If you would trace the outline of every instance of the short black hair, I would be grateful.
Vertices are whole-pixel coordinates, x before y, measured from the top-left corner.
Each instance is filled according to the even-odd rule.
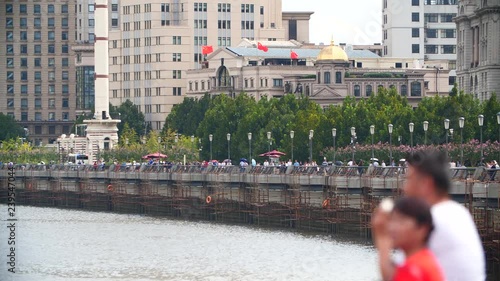
[[[432,232],[434,228],[430,206],[429,204],[422,199],[413,197],[402,197],[396,201],[394,207],[393,211],[397,212],[416,220],[418,226],[428,225],[429,231],[426,236],[424,241],[427,243]]]
[[[433,179],[438,192],[441,194],[448,194],[451,187],[451,182],[449,170],[450,169],[449,164],[448,158],[444,152],[434,149],[426,149],[424,150],[417,150],[410,153],[407,157],[408,164],[422,173],[429,176]]]

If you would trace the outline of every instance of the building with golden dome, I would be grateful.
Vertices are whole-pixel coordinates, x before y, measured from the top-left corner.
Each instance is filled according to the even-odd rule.
[[[346,96],[361,98],[376,94],[378,88],[396,88],[400,94],[408,97],[409,102],[415,105],[425,96],[449,93],[449,80],[447,66],[444,61],[440,67],[422,66],[410,58],[384,58],[368,50],[356,50],[346,47],[335,45],[333,41],[327,46],[312,48],[293,41],[260,42],[270,49],[266,52],[259,50],[256,42],[244,40],[243,47],[230,47],[220,48],[208,56],[203,69],[187,70],[187,96],[199,97],[207,93],[212,95],[225,94],[232,96],[244,92],[258,99],[265,97],[280,97],[288,93],[307,96],[322,106],[342,103]],[[291,52],[297,53],[298,59],[291,59]]]

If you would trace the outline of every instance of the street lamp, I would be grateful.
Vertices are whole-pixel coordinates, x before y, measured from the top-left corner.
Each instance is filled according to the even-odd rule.
[[[210,150],[210,162],[212,159],[212,147],[213,135],[211,134],[209,134]]]
[[[231,134],[229,133],[227,134],[228,148],[228,159],[230,159],[230,144]]]
[[[410,139],[410,146],[412,149],[413,145],[413,137],[414,127],[414,123],[412,122],[410,123],[409,123]]]
[[[268,146],[268,151],[272,151],[270,150],[271,146],[270,148],[271,144],[271,136],[272,136],[270,131],[267,132]]]
[[[312,143],[314,132],[315,131],[311,130],[309,132],[309,147],[310,149],[309,162],[312,163],[312,144],[314,143]]]
[[[374,156],[374,140],[375,126],[373,125],[370,126],[371,142],[371,153],[372,161],[375,161],[373,160]]]
[[[333,143],[333,148],[334,152],[333,157],[333,163],[335,166],[336,158],[335,160],[336,156],[336,135],[337,131],[336,128],[334,128],[332,129]]]
[[[478,121],[480,128],[480,138],[481,154],[481,163],[483,160],[483,154],[484,156],[483,147],[482,135],[483,133],[484,117],[483,115],[479,115],[478,117]]]
[[[464,127],[465,119],[464,117],[460,117],[459,120],[459,126],[461,133],[461,159],[460,159],[462,167],[464,165],[463,152],[463,129]]]
[[[393,162],[392,149],[392,138],[393,128],[393,124],[389,124],[388,126],[388,130],[390,138],[389,140],[390,146],[390,164],[391,166]]]
[[[61,158],[60,145],[60,141],[57,142],[58,146],[58,153],[59,163],[61,163]]]
[[[292,157],[292,161],[294,161],[294,151],[293,147],[294,131],[292,130],[290,131],[291,145],[291,149],[292,151],[291,155]]]
[[[125,154],[126,152],[126,159],[127,157],[126,162],[128,159],[128,148],[129,140],[127,137],[125,140],[125,145],[126,149]]]
[[[351,127],[350,132],[351,130],[351,136],[352,152],[352,162],[354,166],[355,158],[355,148],[356,134],[355,127]]]
[[[448,132],[450,120],[449,119],[445,119],[444,122],[445,133],[446,141],[446,154],[448,157]]]
[[[424,135],[425,135],[424,140],[424,145],[427,145],[427,134],[429,123],[428,121],[424,121],[423,123]]]
[[[250,132],[246,135],[248,136],[249,144],[249,160],[250,162],[252,158],[251,156],[252,154],[251,147],[252,133]]]
[[[498,141],[500,144],[500,112],[498,112],[497,115],[497,123],[499,126],[499,136]],[[499,154],[498,158],[500,159],[500,148],[499,150],[498,148]]]

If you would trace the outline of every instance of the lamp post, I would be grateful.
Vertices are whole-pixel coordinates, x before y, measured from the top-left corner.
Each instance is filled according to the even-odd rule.
[[[294,161],[294,151],[293,147],[294,131],[292,130],[290,131],[291,145],[291,151],[292,161]]]
[[[351,136],[352,152],[352,159],[351,159],[354,166],[355,160],[355,150],[356,134],[355,127],[351,127],[350,132],[351,132]]]
[[[451,128],[450,127],[449,132],[450,141],[453,143],[453,136],[454,130],[455,129]]]
[[[211,134],[209,134],[210,150],[210,162],[212,159],[212,147],[213,135]]]
[[[249,144],[249,160],[250,162],[252,158],[251,156],[252,154],[251,147],[252,133],[250,132],[246,135],[248,136]]]
[[[309,162],[312,163],[312,147],[313,141],[312,143],[314,132],[315,131],[311,130],[309,132],[309,146],[310,150],[309,157]]]
[[[483,130],[484,121],[484,117],[483,115],[479,115],[478,117],[478,121],[480,128],[480,138],[481,154],[481,163],[483,160],[483,154],[484,156],[483,147],[483,142],[482,138]]]
[[[336,128],[334,128],[332,129],[333,143],[333,163],[335,166],[336,154],[336,135],[337,131]]]
[[[227,134],[228,148],[228,159],[230,159],[230,144],[231,134],[229,133]]]
[[[465,120],[465,118],[464,117],[460,117],[459,120],[459,125],[461,136],[461,148],[460,161],[462,166],[464,165],[463,152],[463,131]]]
[[[57,142],[58,146],[58,155],[59,163],[61,163],[61,158],[60,145],[60,141]]]
[[[192,149],[196,148],[194,146],[194,142],[195,138],[193,134],[190,138],[191,142],[192,146],[191,144],[191,149]],[[192,156],[195,157],[195,154]]]
[[[128,148],[129,140],[127,137],[125,140],[125,146],[126,150],[125,150],[127,161],[128,159]]]
[[[371,142],[371,156],[373,162],[374,154],[374,140],[375,126],[373,125],[370,126]]]
[[[268,146],[268,152],[272,150],[270,150],[271,146],[271,136],[272,136],[270,131],[267,132]]]
[[[424,145],[427,145],[427,134],[429,123],[428,121],[425,121],[423,122],[424,136],[425,134],[424,139]]]
[[[389,124],[388,126],[388,130],[390,138],[389,137],[390,149],[390,164],[391,166],[393,162],[392,149],[392,138],[393,128],[393,124]]]
[[[446,154],[448,158],[448,132],[450,120],[449,119],[445,119],[444,122],[445,133],[446,143]]]
[[[499,126],[499,136],[498,141],[500,144],[500,112],[499,112],[496,114],[497,118],[497,123]],[[498,159],[500,159],[500,149],[498,149],[499,153]]]
[[[410,123],[409,123],[410,139],[410,147],[413,148],[413,137],[414,127],[414,123],[412,122]]]
[[[201,157],[202,150],[202,146],[201,139],[202,138],[198,139],[199,145],[199,159],[201,162],[202,156]]]
[[[161,151],[161,142],[162,138],[160,136],[157,138],[158,144],[158,153],[162,152]]]

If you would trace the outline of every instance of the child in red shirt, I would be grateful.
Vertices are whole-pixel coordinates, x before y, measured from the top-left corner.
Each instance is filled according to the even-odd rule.
[[[427,247],[427,243],[431,232],[433,228],[432,217],[430,211],[430,206],[424,201],[420,199],[406,197],[398,200],[391,211],[379,208],[376,210],[372,219],[372,227],[374,242],[379,252],[380,267],[382,274],[383,280],[390,281],[440,281],[444,280],[444,276],[440,267],[436,259],[432,253]],[[392,263],[390,255],[393,249],[400,249],[404,252],[407,259],[402,265],[396,266]]]

